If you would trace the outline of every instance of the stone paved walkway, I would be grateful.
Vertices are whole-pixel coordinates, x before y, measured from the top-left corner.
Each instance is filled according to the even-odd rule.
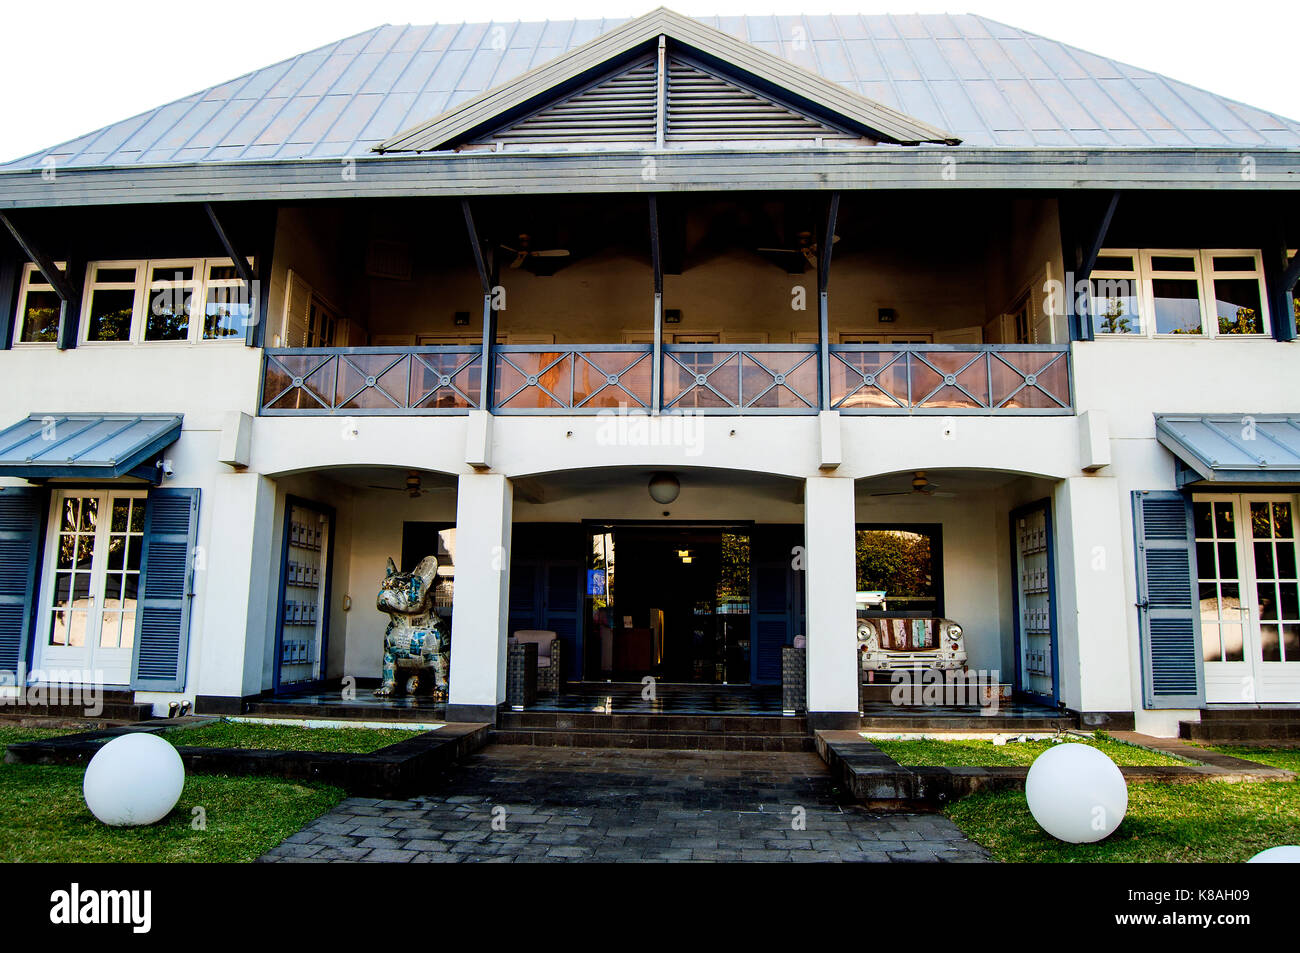
[[[770,754],[541,748],[491,745],[450,773],[434,794],[400,802],[351,797],[267,853],[262,861],[311,862],[756,861],[986,861],[989,855],[941,815],[879,815],[841,800],[822,761],[815,754]]]

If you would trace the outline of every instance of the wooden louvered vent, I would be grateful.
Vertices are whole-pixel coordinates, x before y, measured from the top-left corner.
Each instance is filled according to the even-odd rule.
[[[654,58],[649,58],[631,67],[487,137],[486,141],[509,144],[583,142],[654,142],[656,138],[657,94],[657,66]]]
[[[666,110],[666,137],[668,141],[801,139],[828,138],[853,139],[857,136],[833,128],[681,60],[671,59],[669,63]]]
[[[663,143],[670,146],[712,141],[862,140],[861,135],[834,127],[676,56],[665,57],[664,96],[662,105],[659,98],[659,57],[650,56],[477,140],[479,144],[495,144],[499,147],[575,143],[652,145],[658,142],[661,122]]]

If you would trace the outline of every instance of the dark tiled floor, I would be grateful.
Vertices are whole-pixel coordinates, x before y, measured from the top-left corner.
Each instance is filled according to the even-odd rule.
[[[264,861],[315,862],[757,861],[985,861],[988,855],[940,815],[877,815],[843,802],[834,789],[827,769],[815,755],[526,748],[493,745],[449,774],[436,793],[403,802],[350,798],[263,856]]]
[[[876,716],[931,718],[944,716],[963,717],[983,716],[988,710],[976,705],[931,706],[923,705],[896,705],[887,701],[868,701],[862,703],[862,714],[867,717]],[[1057,709],[1029,702],[1002,702],[993,713],[1010,718],[1036,719],[1062,717]]]
[[[565,686],[564,691],[554,696],[541,696],[530,711],[572,712],[607,712],[615,714],[738,714],[781,715],[781,690],[779,686],[744,686],[656,684],[653,698],[645,698],[646,690],[640,683],[582,683]]]

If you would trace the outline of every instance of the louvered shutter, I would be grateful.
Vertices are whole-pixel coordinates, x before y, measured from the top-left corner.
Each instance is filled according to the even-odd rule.
[[[1176,491],[1134,491],[1133,502],[1144,708],[1153,709],[1200,708],[1204,703],[1204,690],[1199,607],[1191,511],[1186,496]]]
[[[839,139],[857,139],[857,135],[839,130],[687,62],[674,58],[669,63],[667,82],[666,117],[666,137],[668,141],[705,140]]]
[[[185,685],[193,584],[193,565],[199,513],[199,490],[186,488],[157,488],[149,492],[145,517],[132,689],[179,692]]]
[[[290,268],[288,275],[288,285],[286,293],[282,339],[279,346],[298,348],[307,346],[307,334],[312,295],[312,287]]]
[[[19,670],[25,661],[33,617],[33,607],[39,587],[39,567],[45,494],[40,489],[20,487],[0,487],[0,678],[8,676],[17,682]]]

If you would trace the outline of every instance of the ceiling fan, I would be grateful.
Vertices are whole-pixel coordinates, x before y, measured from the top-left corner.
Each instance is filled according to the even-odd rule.
[[[422,479],[420,473],[416,471],[409,471],[407,475],[403,486],[373,485],[368,485],[368,488],[401,492],[406,492],[411,498],[417,498],[426,493],[444,488],[438,486],[432,489],[422,488]]]
[[[919,470],[914,473],[909,490],[884,492],[869,494],[873,497],[896,496],[900,495],[907,496],[917,494],[937,498],[953,498],[956,494],[949,492],[938,492],[938,485],[930,482],[924,471]]]
[[[756,251],[791,274],[804,273],[810,265],[815,270],[818,266],[818,256],[819,248],[811,231],[805,230],[797,233],[796,242],[797,247],[792,249],[774,248],[757,248]],[[840,240],[840,236],[834,235],[832,241],[833,245]]]
[[[520,233],[517,240],[518,248],[511,247],[503,243],[500,248],[514,256],[507,267],[518,270],[532,259],[543,258],[566,258],[570,256],[570,251],[566,249],[532,249],[530,237],[527,233]]]

